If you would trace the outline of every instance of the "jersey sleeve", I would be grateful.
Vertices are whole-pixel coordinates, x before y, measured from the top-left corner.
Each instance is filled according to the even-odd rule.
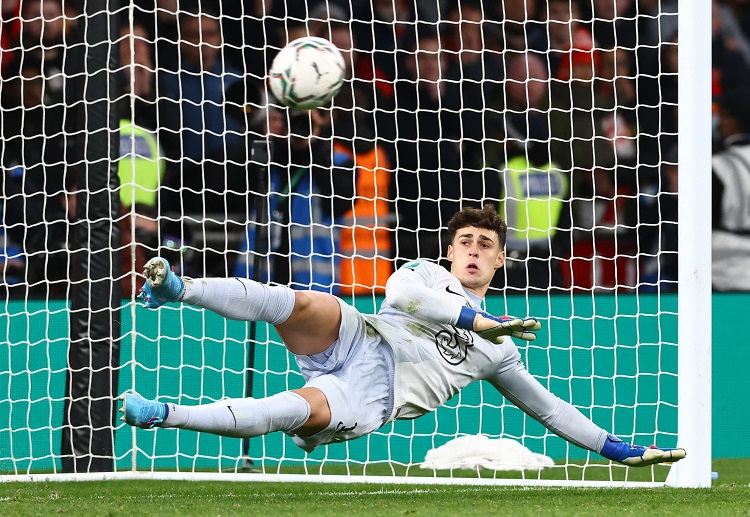
[[[445,324],[456,325],[462,313],[465,303],[457,296],[432,289],[440,274],[438,265],[423,261],[412,261],[403,266],[390,277],[386,285],[386,301],[390,306],[424,320]]]

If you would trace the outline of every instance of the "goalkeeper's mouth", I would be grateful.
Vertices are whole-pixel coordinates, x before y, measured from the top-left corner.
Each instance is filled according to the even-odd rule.
[[[481,271],[481,269],[477,263],[471,262],[472,263],[468,263],[465,267],[466,270],[473,274],[473,273],[477,273]]]

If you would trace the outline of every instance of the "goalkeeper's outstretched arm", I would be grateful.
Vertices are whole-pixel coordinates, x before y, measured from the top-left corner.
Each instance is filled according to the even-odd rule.
[[[595,452],[608,459],[630,466],[645,466],[657,463],[678,461],[686,456],[685,449],[660,448],[653,446],[647,447],[626,443],[598,426],[569,403],[556,396],[547,389],[528,372],[521,361],[519,354],[518,360],[513,367],[493,375],[489,380],[501,393],[507,399],[560,437],[582,448]]]

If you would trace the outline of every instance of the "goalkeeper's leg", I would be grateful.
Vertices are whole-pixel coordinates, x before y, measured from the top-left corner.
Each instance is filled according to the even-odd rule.
[[[156,257],[148,261],[143,272],[147,279],[141,292],[147,307],[155,308],[169,301],[180,301],[208,309],[229,319],[248,321],[265,321],[273,324],[287,347],[293,353],[299,355],[312,355],[326,351],[338,337],[341,318],[341,309],[337,299],[326,293],[307,291],[295,291],[285,286],[273,286],[247,279],[233,278],[211,278],[197,279],[181,278],[172,271],[168,262],[164,258]]]
[[[278,431],[307,436],[317,433],[328,426],[331,419],[331,415],[326,398],[320,390],[315,388],[302,388],[297,390],[283,392],[269,397],[258,399],[249,398],[225,399],[215,403],[187,406],[144,399],[134,392],[127,393],[122,396],[121,419],[130,425],[147,429],[157,427],[186,429],[226,436],[243,438],[259,436]]]
[[[517,356],[512,366],[503,369],[490,380],[503,395],[528,414],[561,437],[578,446],[595,452],[608,459],[632,466],[646,466],[656,463],[677,461],[685,457],[685,449],[675,449],[639,446],[626,443],[617,438],[595,424],[574,407],[553,394],[538,382],[525,368]]]

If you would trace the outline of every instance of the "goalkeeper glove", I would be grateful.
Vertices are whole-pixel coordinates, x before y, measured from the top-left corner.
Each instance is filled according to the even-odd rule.
[[[463,307],[457,323],[458,327],[477,332],[478,335],[496,344],[502,344],[504,336],[509,336],[528,341],[532,341],[536,339],[535,332],[541,329],[541,324],[536,318],[519,318],[507,316],[495,316],[485,312],[468,307]]]

